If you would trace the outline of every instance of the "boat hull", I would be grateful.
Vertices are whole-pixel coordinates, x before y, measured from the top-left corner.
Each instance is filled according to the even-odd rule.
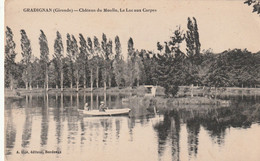
[[[87,111],[83,111],[83,114],[89,116],[112,116],[125,115],[130,114],[128,113],[132,110],[128,108],[123,108],[125,109],[108,109],[104,111],[94,110]]]

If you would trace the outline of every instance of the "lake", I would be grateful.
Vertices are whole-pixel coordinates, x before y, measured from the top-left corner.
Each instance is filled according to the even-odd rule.
[[[200,109],[188,108],[167,110],[158,114],[148,111],[146,106],[142,102],[126,103],[122,103],[122,98],[129,97],[126,95],[92,94],[88,93],[72,94],[58,94],[33,94],[24,96],[21,98],[5,98],[5,155],[6,160],[11,161],[23,160],[28,161],[54,160],[67,161],[77,160],[94,161],[162,161],[166,160],[179,161],[177,160],[185,161],[189,160],[204,161],[214,160],[219,161],[260,161],[260,96],[250,96],[222,97],[231,101],[231,106],[219,108],[213,107]],[[84,117],[81,111],[86,101],[90,105],[92,109],[98,109],[101,100],[110,108],[122,108],[126,107],[131,108],[130,116],[104,117]]]

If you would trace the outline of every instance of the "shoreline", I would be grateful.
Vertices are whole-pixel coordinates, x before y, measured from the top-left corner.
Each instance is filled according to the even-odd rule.
[[[155,106],[157,110],[162,111],[172,109],[205,109],[212,108],[230,107],[232,104],[232,100],[223,98],[223,96],[239,97],[248,96],[255,97],[260,96],[260,90],[255,88],[250,89],[246,88],[231,88],[223,90],[223,89],[202,90],[202,88],[198,88],[196,87],[192,89],[193,93],[191,97],[191,91],[187,91],[187,87],[180,87],[177,97],[165,97],[161,86],[158,90],[155,97],[147,93],[146,88],[142,87],[137,88],[121,88],[123,89],[115,88],[111,88],[104,92],[103,88],[96,89],[91,93],[90,88],[84,89],[80,89],[77,93],[76,89],[66,89],[62,92],[58,89],[50,89],[47,95],[53,95],[57,97],[58,95],[63,96],[73,96],[77,95],[77,97],[82,95],[89,96],[93,94],[101,96],[106,94],[113,95],[121,95],[123,98],[121,103],[131,107],[133,107],[137,104],[141,104],[150,111],[154,111]],[[45,89],[31,89],[33,90],[17,89],[12,91],[8,89],[5,89],[5,98],[16,99],[21,99],[29,95],[36,95],[45,96],[46,94]],[[232,90],[242,91],[241,93]]]
[[[145,87],[141,86],[134,88],[127,87],[125,88],[121,88],[115,87],[109,88],[108,87],[106,91],[104,91],[104,88],[94,88],[92,92],[91,89],[92,88],[80,88],[77,92],[76,88],[64,88],[62,92],[60,89],[53,88],[49,88],[48,92],[47,90],[46,92],[45,89],[41,88],[35,89],[37,88],[33,88],[32,90],[27,90],[23,88],[15,89],[13,90],[7,89],[6,88],[4,92],[5,98],[12,97],[16,97],[23,96],[29,94],[42,94],[47,92],[47,93],[51,94],[62,93],[66,94],[87,93],[101,94],[105,93],[110,94],[114,94],[116,93],[128,95],[141,95],[139,96],[145,95],[148,91]],[[164,91],[162,87],[158,87],[158,94],[160,95],[164,95]]]
[[[194,97],[208,95],[214,95],[223,96],[227,95],[232,96],[241,96],[241,95],[245,96],[260,95],[260,88],[251,88],[229,87],[221,87],[216,89],[211,87],[198,87],[196,86],[191,88],[190,86],[180,86],[179,89],[178,93],[175,98],[178,97],[183,97],[192,96]],[[75,88],[64,88],[62,92],[60,89],[53,88],[49,88],[48,92],[49,94],[62,93],[94,93],[104,93],[111,94],[118,93],[120,94],[144,96],[146,95],[148,91],[145,87],[141,86],[134,88],[127,87],[125,88],[120,88],[116,87],[108,88],[105,92],[103,88],[95,88],[91,92],[91,88],[84,88],[86,89],[80,88],[78,92]],[[29,94],[39,94],[46,93],[45,89],[41,88],[36,89],[36,88],[31,89],[33,90],[27,90],[23,88],[18,88],[20,89],[9,90],[11,89],[5,89],[4,92],[4,96],[5,98],[12,97],[20,97]],[[163,87],[158,87],[156,92],[156,96],[165,96]]]

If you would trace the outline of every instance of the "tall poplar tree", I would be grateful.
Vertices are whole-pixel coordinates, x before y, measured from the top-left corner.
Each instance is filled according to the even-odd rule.
[[[10,81],[9,86],[11,90],[13,89],[13,85],[15,73],[16,64],[15,62],[15,58],[17,54],[15,51],[16,44],[15,43],[13,39],[13,34],[11,29],[7,26],[6,29],[6,33],[5,31],[6,36],[5,53],[5,63],[4,61],[5,69],[5,82]]]
[[[109,88],[110,86],[111,88],[111,78],[112,72],[111,74],[112,66],[111,62],[112,50],[112,41],[110,40],[108,41],[106,36],[103,32],[102,39],[102,43],[101,41],[102,46],[103,60],[103,64],[102,77],[104,85],[104,90],[106,90],[106,85],[108,79]]]
[[[123,72],[124,68],[124,62],[122,58],[122,50],[120,40],[118,36],[116,36],[115,39],[115,57],[113,63],[113,70],[115,77],[115,79],[117,86],[120,86],[122,83],[124,71]]]
[[[56,60],[57,64],[56,72],[59,72],[60,74],[60,87],[62,92],[63,90],[63,82],[64,82],[63,80],[64,72],[63,68],[64,64],[63,60],[64,54],[63,56],[64,52],[64,48],[63,46],[61,34],[60,34],[58,30],[56,33],[56,38],[54,44],[54,59]]]
[[[24,66],[24,70],[22,78],[25,84],[26,88],[27,90],[28,88],[28,83],[31,91],[32,87],[32,71],[31,73],[32,67],[31,59],[32,53],[31,44],[25,31],[25,30],[22,29],[20,32],[21,34],[21,38],[22,58],[22,62]]]
[[[46,36],[42,30],[40,30],[41,33],[39,38],[40,52],[40,63],[43,70],[42,69],[43,73],[43,74],[45,78],[44,84],[45,84],[44,86],[45,90],[49,91],[48,90],[48,83],[49,85],[48,80],[49,80],[48,75],[49,58],[48,55],[49,57],[49,51],[48,42]]]
[[[112,85],[113,70],[112,72],[113,68],[113,65],[112,67],[113,61],[113,44],[112,40],[109,40],[107,47],[108,49],[108,53],[109,53],[107,61],[108,67],[108,85],[110,89]]]
[[[78,92],[79,88],[80,74],[79,75],[80,68],[79,53],[77,41],[75,37],[74,36],[73,34],[72,36],[72,59],[74,64],[75,70],[75,74],[74,72],[75,76],[74,76],[76,79],[76,89]]]
[[[199,35],[197,23],[196,19],[193,16],[193,22],[191,18],[188,18],[187,29],[188,27],[188,29],[185,36],[186,44],[186,49],[188,58],[191,60],[192,64],[195,63],[197,63],[200,53],[200,49],[201,45],[199,39]]]
[[[94,73],[95,65],[93,61],[94,53],[93,45],[92,41],[90,37],[88,37],[87,40],[87,46],[89,54],[89,60],[90,58],[88,66],[90,71],[90,83],[91,91],[93,91],[93,86],[94,80],[93,76],[94,78]]]
[[[79,54],[79,58],[78,61],[80,70],[80,74],[83,78],[83,86],[85,90],[86,87],[87,76],[88,64],[88,55],[89,55],[87,51],[88,47],[87,48],[87,43],[85,39],[82,34],[79,34],[79,39],[80,39],[79,43],[80,45],[79,50],[80,50]]]
[[[69,33],[68,35],[67,33],[67,42],[66,40],[67,47],[67,51],[68,63],[67,61],[68,65],[67,63],[68,67],[68,73],[67,73],[69,78],[68,78],[70,81],[70,87],[72,90],[73,86],[74,70],[74,56],[72,51],[73,49],[73,45],[72,40]]]
[[[192,84],[196,83],[197,85],[198,83],[198,72],[199,70],[197,68],[200,63],[201,65],[202,60],[201,58],[200,49],[201,45],[199,39],[199,35],[197,23],[196,19],[193,16],[193,19],[189,18],[188,19],[187,27],[188,29],[185,36],[186,44],[186,48],[188,61],[186,61],[186,66],[188,66],[188,68],[186,68],[188,78],[185,80],[190,80],[189,82]]]
[[[102,37],[102,43],[101,41],[102,53],[103,53],[102,56],[103,60],[101,61],[103,62],[102,65],[103,65],[102,68],[103,68],[102,71],[102,78],[104,86],[104,90],[106,90],[107,74],[108,70],[107,72],[108,68],[108,54],[109,56],[108,48],[108,44],[106,35],[103,32]]]
[[[131,86],[132,88],[134,81],[134,66],[135,52],[133,40],[130,36],[130,39],[128,41],[128,51],[127,62],[127,66],[125,68],[125,81],[127,86]]]
[[[99,41],[97,37],[95,35],[94,37],[94,50],[93,65],[94,63],[96,70],[96,74],[95,72],[96,76],[96,87],[99,88],[99,71],[100,61],[101,49]]]

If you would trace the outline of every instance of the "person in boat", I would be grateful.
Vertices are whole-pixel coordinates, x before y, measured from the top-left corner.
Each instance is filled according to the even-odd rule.
[[[101,101],[100,107],[99,110],[101,111],[105,111],[107,108],[104,103],[104,101]]]
[[[89,108],[88,103],[85,103],[84,108],[84,109],[89,111],[90,110],[90,106]]]

